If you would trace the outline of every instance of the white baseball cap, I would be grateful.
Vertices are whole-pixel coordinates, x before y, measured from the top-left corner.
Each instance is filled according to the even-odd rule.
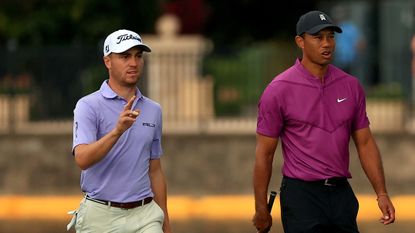
[[[143,51],[147,52],[151,52],[151,48],[148,45],[144,44],[141,38],[138,34],[134,32],[129,30],[122,29],[114,32],[107,36],[104,43],[103,52],[104,56],[106,56],[110,54],[111,53],[121,53],[135,46],[137,46],[141,47]]]

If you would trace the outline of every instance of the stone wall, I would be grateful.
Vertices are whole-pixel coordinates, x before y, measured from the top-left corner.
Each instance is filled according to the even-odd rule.
[[[202,195],[211,194],[252,194],[252,171],[254,159],[255,143],[255,135],[165,135],[163,141],[164,155],[163,160],[163,167],[167,176],[169,193],[174,194]],[[0,195],[13,194],[80,194],[79,185],[79,177],[80,169],[75,165],[71,152],[72,136],[66,135],[0,135]],[[393,135],[375,135],[379,147],[382,152],[387,181],[390,193],[395,194],[415,193],[415,171],[415,135]],[[372,193],[371,187],[360,166],[355,149],[351,146],[351,170],[353,175],[352,184],[356,191],[360,193]],[[271,185],[271,189],[278,189],[280,176],[281,154],[279,146],[275,159],[274,172]]]

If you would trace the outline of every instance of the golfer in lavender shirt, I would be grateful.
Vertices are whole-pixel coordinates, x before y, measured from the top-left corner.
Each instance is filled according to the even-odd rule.
[[[74,216],[68,228],[75,224],[76,232],[101,233],[110,232],[137,233],[171,233],[167,209],[166,184],[160,161],[162,153],[161,141],[162,131],[162,112],[159,104],[142,95],[137,87],[137,83],[143,70],[144,62],[143,52],[151,52],[150,47],[143,43],[141,38],[137,33],[127,30],[118,30],[108,35],[104,43],[104,62],[109,74],[109,79],[104,81],[99,90],[82,98],[77,102],[74,112],[73,151],[76,164],[82,169],[81,176],[81,188],[85,195],[78,210],[72,212]]]
[[[268,232],[272,225],[272,219],[267,206],[267,191],[272,172],[272,164],[278,140],[281,139],[284,162],[282,169],[283,177],[280,190],[280,198],[282,222],[285,233],[359,233],[356,219],[358,211],[358,202],[348,181],[351,176],[349,169],[349,142],[352,137],[356,146],[362,166],[378,197],[377,199],[382,215],[379,221],[385,225],[395,222],[395,211],[386,189],[384,174],[380,154],[369,127],[369,122],[366,112],[365,95],[362,87],[356,78],[344,72],[331,64],[335,49],[334,32],[341,33],[341,28],[333,24],[329,16],[319,11],[312,11],[301,16],[297,24],[296,44],[302,51],[302,58],[297,59],[294,65],[273,79],[264,91],[258,105],[256,157],[254,171],[255,212],[253,223],[258,232]]]

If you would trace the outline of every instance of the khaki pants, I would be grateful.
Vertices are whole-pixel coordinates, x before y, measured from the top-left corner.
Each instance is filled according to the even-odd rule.
[[[154,200],[146,205],[131,209],[123,209],[104,205],[89,200],[83,199],[78,210],[74,214],[75,220],[71,221],[75,224],[76,233],[163,233],[162,227],[164,218],[164,214],[162,210]]]

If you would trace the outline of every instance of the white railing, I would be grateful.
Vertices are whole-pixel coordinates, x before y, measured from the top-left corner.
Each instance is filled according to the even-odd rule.
[[[158,35],[143,35],[144,42],[151,46],[152,50],[148,57],[148,94],[150,98],[160,103],[163,108],[163,114],[166,120],[164,124],[168,129],[171,124],[178,125],[178,130],[187,131],[199,125],[201,121],[207,121],[213,118],[213,80],[209,77],[202,77],[200,73],[204,55],[210,51],[212,46],[210,41],[198,35],[179,36],[177,33],[179,28],[179,24],[177,18],[171,15],[166,15],[161,17],[157,24]]]

